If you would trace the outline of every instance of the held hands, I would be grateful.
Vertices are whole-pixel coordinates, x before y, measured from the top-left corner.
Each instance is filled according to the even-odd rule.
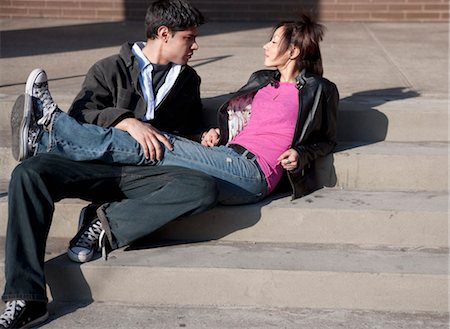
[[[298,162],[299,156],[298,152],[294,149],[291,148],[286,151],[277,159],[280,163],[284,169],[290,171],[296,169],[298,166]]]
[[[165,136],[158,130],[148,123],[144,123],[134,118],[126,118],[118,123],[115,127],[122,130],[127,132],[140,144],[143,150],[146,159],[155,160],[155,159],[159,161],[163,158],[163,151],[160,143],[163,143],[168,150],[173,150],[173,146]]]
[[[212,128],[208,131],[203,133],[202,137],[201,138],[201,144],[204,146],[210,147],[215,146],[218,144],[220,137],[220,130],[217,128]]]

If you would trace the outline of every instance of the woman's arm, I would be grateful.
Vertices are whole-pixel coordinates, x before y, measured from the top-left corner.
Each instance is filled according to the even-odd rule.
[[[300,170],[306,167],[309,163],[332,152],[337,143],[337,111],[339,99],[339,94],[336,87],[332,82],[325,92],[319,104],[320,112],[321,113],[316,113],[316,117],[319,114],[320,118],[316,118],[313,120],[321,120],[319,128],[314,131],[310,132],[306,143],[301,142],[294,146],[294,148],[299,155],[298,168]]]

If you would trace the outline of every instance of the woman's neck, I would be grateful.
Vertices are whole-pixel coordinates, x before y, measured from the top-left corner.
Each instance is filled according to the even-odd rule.
[[[293,83],[297,80],[295,80],[299,73],[299,72],[294,65],[288,65],[282,68],[278,68],[278,69],[280,73],[280,82],[289,82]]]
[[[296,77],[298,76],[298,72],[288,75],[285,75],[281,74],[280,77],[280,82],[284,82],[295,83],[296,81]]]

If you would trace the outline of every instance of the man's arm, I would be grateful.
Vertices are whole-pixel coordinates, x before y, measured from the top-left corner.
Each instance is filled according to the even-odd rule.
[[[136,116],[129,108],[131,100],[130,95],[131,91],[118,85],[119,83],[115,77],[120,75],[120,65],[109,63],[111,69],[117,69],[117,74],[111,74],[111,77],[106,77],[102,68],[105,62],[99,62],[90,68],[82,85],[81,89],[68,112],[71,116],[81,122],[90,123],[105,127],[112,127],[120,121],[126,118],[132,118]],[[122,85],[127,82],[121,81]]]
[[[153,160],[162,160],[163,156],[163,152],[160,143],[163,143],[167,149],[172,150],[173,148],[168,139],[158,130],[148,123],[144,123],[134,118],[125,118],[116,124],[115,128],[128,132],[141,146],[144,152],[145,158]]]

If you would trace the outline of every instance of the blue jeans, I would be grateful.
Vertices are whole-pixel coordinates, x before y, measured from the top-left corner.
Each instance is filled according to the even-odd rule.
[[[173,151],[168,150],[161,144],[164,151],[164,158],[160,161],[147,160],[139,143],[126,132],[113,128],[105,128],[90,124],[81,124],[63,112],[56,112],[48,131],[43,132],[38,140],[37,153],[51,153],[60,155],[75,161],[86,161],[99,160],[106,163],[112,163],[134,165],[151,165],[178,166],[201,171],[215,178],[219,188],[219,202],[226,204],[241,204],[258,202],[265,197],[267,188],[265,177],[255,160],[251,160],[239,154],[232,149],[225,146],[212,147],[205,147],[200,144],[178,136],[166,134],[173,146]]]

